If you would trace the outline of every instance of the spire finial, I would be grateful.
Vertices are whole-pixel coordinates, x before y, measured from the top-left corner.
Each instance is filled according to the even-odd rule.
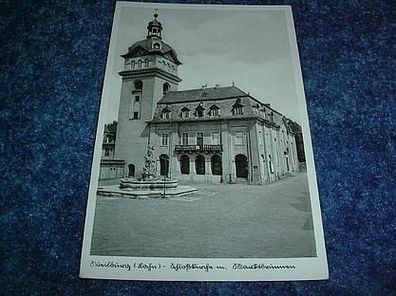
[[[154,18],[157,19],[158,15],[158,9],[154,9],[155,14],[154,12]]]

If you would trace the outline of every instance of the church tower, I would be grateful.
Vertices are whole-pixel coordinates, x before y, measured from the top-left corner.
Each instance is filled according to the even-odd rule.
[[[148,23],[147,30],[147,35],[145,39],[137,42],[130,46],[127,53],[120,56],[124,58],[124,69],[118,74],[122,77],[121,95],[120,100],[115,153],[115,157],[126,161],[126,175],[140,177],[147,149],[149,133],[148,127],[146,122],[152,119],[157,103],[165,93],[177,90],[178,84],[181,80],[178,76],[178,66],[181,64],[174,49],[167,44],[162,39],[162,33],[163,29],[162,25],[158,20],[158,14],[155,12],[153,20]]]

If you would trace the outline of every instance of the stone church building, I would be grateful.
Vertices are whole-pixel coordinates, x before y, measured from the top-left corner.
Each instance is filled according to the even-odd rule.
[[[225,87],[218,86],[179,91],[177,86],[181,80],[178,76],[178,67],[182,64],[173,48],[162,40],[162,25],[154,14],[154,19],[148,23],[146,39],[134,43],[122,57],[125,59],[124,68],[119,74],[122,78],[122,83],[115,151],[115,158],[126,160],[126,176],[141,177],[143,164],[148,145],[154,145],[157,160],[158,174],[180,180],[184,180],[231,183],[238,182],[253,184],[262,184],[274,181],[298,171],[298,164],[295,128],[296,124],[275,110],[233,85]]]

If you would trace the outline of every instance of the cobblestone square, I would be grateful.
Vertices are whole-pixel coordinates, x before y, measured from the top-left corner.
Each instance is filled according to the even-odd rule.
[[[98,196],[91,249],[91,255],[122,256],[152,257],[229,258],[275,258],[316,256],[306,173],[299,173],[280,181],[265,185],[193,183],[181,183],[198,188],[198,192],[192,195],[176,198],[138,200],[134,199]]]

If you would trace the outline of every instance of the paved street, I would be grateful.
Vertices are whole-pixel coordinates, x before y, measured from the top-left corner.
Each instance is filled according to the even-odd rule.
[[[198,193],[186,197],[163,199],[148,199],[144,200],[98,196],[91,254],[98,255],[171,257],[246,257],[264,258],[277,257],[298,257],[315,256],[314,236],[312,228],[306,173],[301,173],[296,176],[274,183],[262,186],[254,185],[194,183],[182,183],[198,188]]]

